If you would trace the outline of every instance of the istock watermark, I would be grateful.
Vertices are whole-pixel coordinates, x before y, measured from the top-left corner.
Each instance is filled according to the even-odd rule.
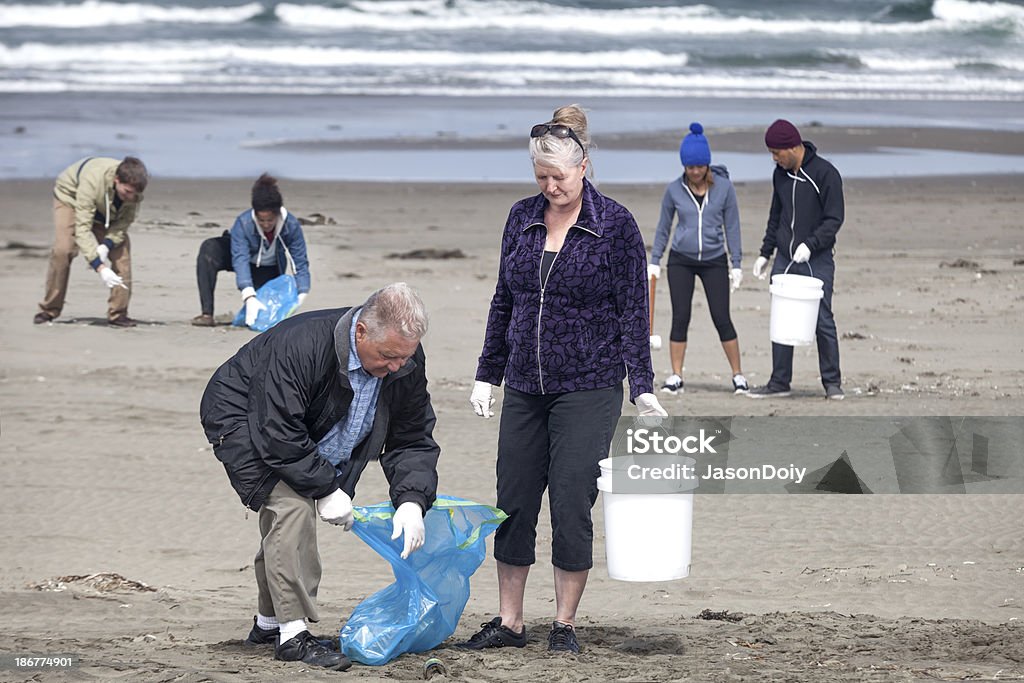
[[[1024,493],[1024,417],[945,416],[933,417],[707,417],[621,418],[602,474],[612,479],[613,491],[621,493],[814,493],[845,494],[895,493]]]

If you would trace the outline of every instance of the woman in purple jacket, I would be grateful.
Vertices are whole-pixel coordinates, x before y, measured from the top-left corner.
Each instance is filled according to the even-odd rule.
[[[529,149],[540,194],[515,203],[508,216],[502,239],[497,286],[491,302],[483,348],[470,401],[479,417],[491,417],[492,386],[505,383],[499,431],[497,461],[497,505],[510,516],[497,530],[494,547],[499,585],[499,614],[462,646],[472,649],[526,645],[523,605],[526,581],[535,557],[536,528],[544,490],[548,490],[551,517],[556,613],[548,639],[549,651],[580,652],[573,624],[592,563],[592,508],[597,496],[598,461],[606,456],[622,406],[622,382],[628,374],[630,399],[642,415],[667,416],[654,395],[649,340],[645,247],[635,220],[627,209],[598,192],[586,177],[590,168],[586,115],[578,105],[556,109],[551,121],[533,126]]]

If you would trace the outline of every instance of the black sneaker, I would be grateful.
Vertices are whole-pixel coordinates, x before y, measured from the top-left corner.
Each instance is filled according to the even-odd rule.
[[[782,389],[771,387],[770,385],[754,388],[744,394],[750,398],[759,399],[774,397],[778,397],[779,398],[788,397],[792,394],[789,389]]]
[[[351,667],[352,663],[345,655],[326,646],[306,630],[276,647],[274,658],[281,661],[301,661],[309,665],[321,667],[337,671],[345,671]]]
[[[675,395],[684,392],[684,383],[681,377],[676,374],[671,374],[666,380],[660,390],[661,392]]]
[[[732,377],[732,382],[735,394],[746,393],[749,391],[749,385],[745,377],[742,374],[738,373]]]
[[[269,629],[263,629],[258,626],[256,617],[254,615],[253,620],[253,626],[248,636],[242,644],[249,646],[276,645],[278,637],[280,632],[279,628]]]
[[[522,648],[527,645],[527,636],[525,624],[521,632],[517,633],[502,625],[502,620],[500,616],[486,623],[481,624],[481,629],[467,641],[457,644],[457,647],[478,650],[489,648],[515,647]]]
[[[844,393],[842,389],[839,385],[829,385],[825,387],[826,393],[826,398],[830,400],[843,400],[845,397]]]
[[[567,652],[575,654],[579,654],[581,649],[573,626],[555,621],[548,636],[548,652]]]

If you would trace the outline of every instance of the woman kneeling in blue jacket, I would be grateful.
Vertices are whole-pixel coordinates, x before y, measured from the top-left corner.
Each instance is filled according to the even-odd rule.
[[[238,215],[230,232],[225,231],[221,236],[205,240],[200,248],[197,260],[197,280],[201,304],[201,314],[191,320],[193,326],[214,327],[214,294],[218,272],[233,271],[246,309],[246,324],[251,325],[262,305],[255,296],[256,289],[287,271],[289,258],[293,262],[299,305],[303,302],[310,289],[310,277],[305,239],[299,221],[283,207],[283,201],[275,178],[265,173],[257,179],[252,189],[252,208]]]

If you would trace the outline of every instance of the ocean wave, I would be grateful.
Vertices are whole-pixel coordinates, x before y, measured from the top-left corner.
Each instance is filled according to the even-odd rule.
[[[383,78],[378,74],[351,75],[293,74],[274,85],[275,93],[294,94],[459,96],[463,95],[548,96],[694,97],[782,97],[782,93],[825,100],[842,99],[947,99],[1020,101],[1024,94],[1024,82],[973,73],[958,75],[921,73],[826,74],[815,70],[787,70],[767,75],[696,72],[684,74],[613,69],[599,69],[558,72],[542,68],[500,71],[481,69],[456,72],[435,71],[425,74],[392,75]],[[268,81],[266,74],[213,73],[205,70],[162,72],[109,69],[102,70],[56,71],[31,79],[0,79],[0,92],[106,91],[158,92],[265,93]]]
[[[339,7],[321,3],[261,2],[212,7],[98,0],[42,4],[28,3],[0,5],[0,28],[34,27],[59,29],[156,23],[229,24],[264,18],[295,29],[325,31],[430,32],[453,33],[480,31],[590,34],[594,35],[705,36],[828,34],[842,36],[856,36],[968,32],[985,25],[1024,34],[1024,7],[1006,2],[983,2],[976,0],[939,0],[897,4],[877,16],[860,19],[820,20],[811,15],[787,17],[725,12],[709,5],[626,7],[599,9],[553,4],[536,0],[464,0],[352,1]]]
[[[273,10],[280,22],[294,27],[328,30],[371,30],[383,32],[459,32],[484,30],[585,33],[603,35],[694,35],[698,36],[756,34],[777,36],[797,34],[829,34],[845,36],[859,36],[971,31],[980,25],[1001,24],[1024,30],[1024,8],[1001,2],[972,2],[965,0],[936,0],[927,16],[914,21],[870,20],[821,20],[813,18],[769,18],[727,14],[706,5],[604,9],[592,9],[554,5],[542,2],[511,2],[504,0],[460,0],[456,5],[440,0],[422,0],[409,2],[353,2],[347,7],[327,7],[317,4],[280,3]]]
[[[1004,2],[982,2],[963,0],[935,0],[932,9],[932,14],[938,19],[951,24],[963,23],[967,25],[988,24],[1002,24],[1010,28],[1019,29],[1024,28],[1024,7]]]
[[[543,51],[463,52],[437,50],[397,50],[381,51],[329,47],[283,46],[253,47],[205,41],[193,42],[90,44],[69,46],[29,43],[15,47],[0,46],[0,67],[64,68],[70,65],[112,65],[121,70],[125,61],[153,68],[177,69],[186,65],[236,63],[307,67],[408,67],[413,68],[480,65],[513,68],[544,63],[557,64],[560,69],[579,68],[665,68],[686,66],[689,57],[684,53],[666,54],[652,50],[638,49],[615,51],[573,52]]]
[[[102,0],[86,0],[80,3],[32,4],[17,4],[0,6],[0,28],[32,27],[73,28],[112,26],[153,23],[226,24],[242,22],[260,15],[265,11],[263,5],[257,2],[238,6],[201,8],[178,6],[165,7],[148,4],[110,2]]]

